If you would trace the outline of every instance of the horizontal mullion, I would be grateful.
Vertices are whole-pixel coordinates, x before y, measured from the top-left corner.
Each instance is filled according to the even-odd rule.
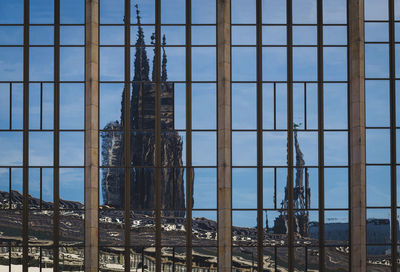
[[[50,83],[52,84],[57,82],[62,84],[63,83],[85,83],[85,81],[30,81],[26,83],[29,83],[28,84],[45,83]],[[0,81],[0,83],[6,83],[21,84],[26,82],[23,81]]]
[[[216,26],[216,24],[160,24],[160,26]],[[126,25],[124,24],[120,24],[114,23],[116,24],[110,23],[104,23],[106,24],[100,23],[99,26],[120,26],[122,27]],[[156,26],[156,24],[146,24],[143,23],[139,24],[130,24],[130,26]]]
[[[178,47],[182,48],[191,47],[208,47],[206,48],[212,47],[216,48],[216,46],[215,44],[205,45],[187,45],[183,44],[179,45],[167,45],[169,44],[160,46],[162,48],[166,48],[170,47],[170,48],[174,47],[174,48]],[[127,47],[123,44],[100,44],[99,47]],[[141,47],[154,48],[156,47],[153,45],[144,45]],[[132,45],[128,45],[128,47],[136,48],[136,45],[134,44],[130,44]],[[84,47],[84,45],[81,46]]]
[[[270,47],[274,48],[276,47],[280,47],[285,48],[289,45],[283,44],[279,45],[279,44],[274,45],[268,44],[264,44],[261,46],[266,48]],[[244,45],[240,44],[232,44],[231,47],[254,47],[254,48],[258,46],[255,44],[250,44]],[[300,45],[291,45],[291,47],[297,47],[318,48],[318,46],[317,44],[309,45],[304,45],[298,44]],[[322,45],[322,47],[337,48],[345,48],[349,46],[343,44],[341,45]]]

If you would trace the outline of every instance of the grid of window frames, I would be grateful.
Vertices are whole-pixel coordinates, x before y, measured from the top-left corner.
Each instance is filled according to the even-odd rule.
[[[84,105],[84,0],[5,0],[1,2],[0,15],[0,136],[0,192],[2,201],[0,205],[1,239],[0,271],[22,271],[22,264],[31,269],[41,269],[54,267],[54,263],[59,263],[59,269],[83,271],[84,256],[83,252],[84,240],[83,222],[84,208],[83,153]]]
[[[100,63],[99,124],[100,158],[99,191],[100,195],[99,212],[99,270],[108,270],[117,268],[134,271],[138,269],[173,271],[204,269],[215,272],[217,265],[217,224],[216,129],[216,0],[182,0],[129,0],[100,0],[100,40],[99,53]]]
[[[254,1],[232,0],[231,12],[232,58],[232,211],[233,232],[232,267],[239,270],[263,268],[275,271],[289,267],[300,270],[319,269],[324,266],[326,271],[349,270],[348,158],[347,49],[347,1],[316,0],[298,1]],[[248,237],[241,237],[241,233],[249,231]],[[294,218],[291,227],[289,218]],[[293,208],[287,205],[293,201]],[[293,150],[288,150],[288,146],[293,146]]]
[[[100,271],[122,266],[125,270],[148,269],[182,270],[186,267],[214,270],[217,264],[216,241],[216,60],[215,1],[183,0],[146,1],[142,0],[100,0],[100,138],[101,149],[99,229]],[[348,198],[348,165],[347,4],[345,0],[322,0],[255,1],[232,0],[232,139],[233,267],[238,270],[255,269],[262,266],[275,270],[292,265],[295,269],[347,270],[349,261]],[[3,0],[0,12],[0,155],[1,233],[0,248],[1,265],[20,272],[23,264],[31,268],[47,268],[58,262],[59,269],[83,270],[83,223],[84,33],[84,0]],[[397,166],[396,49],[397,11],[394,0],[365,0],[365,19],[367,162],[367,265],[369,270],[388,268],[397,260],[398,236]]]
[[[384,263],[387,271],[395,271],[399,270],[398,257],[398,243],[399,232],[398,209],[400,205],[398,193],[397,176],[398,150],[396,149],[399,134],[398,89],[398,61],[397,57],[398,53],[398,32],[400,16],[398,1],[387,0],[383,1],[366,0],[365,5],[365,89],[366,135],[366,197],[367,213],[366,217],[367,245],[367,271],[373,271],[377,264]]]

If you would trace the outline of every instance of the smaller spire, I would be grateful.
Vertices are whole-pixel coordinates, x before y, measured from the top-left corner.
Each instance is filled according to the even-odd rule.
[[[140,25],[141,23],[140,10],[139,12],[138,4],[135,5],[136,11],[137,17],[136,15],[137,19],[137,24]]]
[[[167,81],[167,58],[165,50],[166,40],[165,34],[164,36],[163,34],[162,43],[163,54],[162,59],[162,68],[161,81]]]

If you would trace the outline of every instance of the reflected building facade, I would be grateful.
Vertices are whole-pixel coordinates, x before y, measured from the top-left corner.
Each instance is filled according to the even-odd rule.
[[[155,72],[153,68],[151,80],[149,75],[150,71],[149,60],[147,56],[144,34],[140,21],[139,9],[137,12],[138,29],[134,60],[134,70],[130,106],[130,126],[132,130],[130,134],[131,147],[130,154],[131,164],[133,168],[131,172],[131,196],[130,205],[133,210],[155,210],[155,199],[154,168],[146,167],[154,165],[155,155],[155,139],[154,135],[155,125],[155,89],[156,85],[152,83],[155,79]],[[183,142],[181,136],[174,129],[174,83],[167,82],[167,56],[163,47],[160,92],[161,99],[160,104],[160,123],[162,132],[161,141],[161,163],[163,167],[161,172],[162,188],[162,209],[175,211],[171,212],[165,211],[164,214],[181,217],[185,215],[184,171],[182,158]],[[102,186],[103,204],[115,208],[122,208],[124,201],[124,169],[112,167],[123,165],[124,151],[124,136],[122,132],[124,125],[124,95],[122,95],[121,110],[121,120],[111,122],[106,125],[102,134],[102,157],[103,165],[110,168],[103,169]],[[164,35],[162,46],[166,46],[166,39]]]
[[[309,185],[309,175],[308,170],[305,166],[304,156],[301,150],[298,139],[297,130],[294,130],[294,135],[296,159],[296,170],[295,183],[293,191],[293,206],[295,210],[294,225],[295,232],[305,237],[309,237],[309,215],[311,192]],[[288,232],[288,215],[287,210],[289,205],[288,194],[288,183],[285,188],[285,195],[284,199],[281,203],[281,208],[280,215],[275,220],[273,229],[274,233],[285,234]],[[295,124],[295,129],[298,127]]]

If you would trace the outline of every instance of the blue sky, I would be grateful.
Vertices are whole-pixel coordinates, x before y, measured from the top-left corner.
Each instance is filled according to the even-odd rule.
[[[249,47],[232,47],[232,81],[232,111],[233,129],[256,130],[256,83],[241,83],[237,81],[256,81],[256,26],[233,26],[232,31],[232,45],[249,45]],[[335,82],[324,84],[324,115],[325,129],[347,130],[347,84],[341,82],[347,80],[347,49],[343,47],[324,47],[324,80]],[[325,165],[338,167],[325,169],[325,207],[330,208],[347,208],[347,141],[347,131],[325,131]],[[192,45],[209,45],[209,47],[192,47],[192,81],[216,81],[215,26],[192,26]],[[263,81],[286,81],[286,28],[282,26],[263,26],[263,45],[278,45],[263,48],[262,57]],[[192,129],[216,130],[216,83],[192,83]],[[60,129],[83,129],[84,112],[83,83],[65,83],[60,85]],[[387,80],[366,81],[366,120],[369,127],[389,126],[389,86]],[[233,169],[233,208],[256,208],[256,168]],[[304,96],[304,83],[295,83],[293,87],[294,103],[294,122],[305,124],[304,113],[306,104],[308,129],[317,129],[317,83],[307,83],[307,97]],[[369,166],[367,170],[367,205],[387,206],[390,187],[390,173],[387,167]],[[216,170],[212,168],[195,169],[195,208],[216,208]],[[100,88],[100,127],[120,117],[121,94],[123,87],[121,83],[101,83]],[[235,131],[232,135],[233,166],[256,166],[256,131],[241,132]],[[293,47],[293,72],[295,81],[317,81],[317,47]],[[120,47],[101,47],[100,52],[100,80],[123,81],[124,48]],[[216,166],[216,132],[193,132],[193,166]],[[62,47],[60,68],[62,81],[82,81],[84,77],[84,47]],[[51,166],[53,158],[53,132],[30,132],[30,166]],[[62,166],[83,166],[83,132],[62,132],[60,136],[60,161]],[[265,165],[286,166],[286,132],[275,131],[263,133],[263,159]],[[0,47],[0,81],[22,81],[23,52],[21,47]],[[368,129],[367,134],[367,163],[388,163],[390,158],[389,129]],[[30,76],[33,81],[53,80],[53,49],[49,47],[32,47],[30,59]],[[22,166],[22,132],[0,132],[0,166]],[[366,77],[388,77],[388,45],[370,45],[366,46]],[[80,167],[60,171],[61,197],[83,202],[83,171]],[[168,59],[168,79],[172,81],[185,81],[186,71],[185,47],[167,47],[166,52]],[[215,24],[215,0],[192,0],[192,24]],[[293,0],[293,23],[298,24],[316,24],[316,0]],[[162,0],[162,24],[185,24],[185,9],[184,0]],[[255,24],[255,1],[243,0],[232,0],[232,24]],[[263,0],[263,24],[286,24],[286,1]],[[123,0],[101,0],[100,23],[123,24]],[[83,0],[61,0],[61,23],[84,24]],[[22,24],[23,0],[1,0],[0,5],[0,23]],[[298,136],[307,166],[318,166],[317,132],[299,132]],[[31,0],[31,23],[53,24],[53,0]],[[344,0],[324,0],[324,24],[346,24],[346,12]],[[286,83],[278,82],[276,86],[276,129],[287,129]],[[175,83],[175,128],[184,130],[186,125],[185,83]],[[273,83],[263,83],[263,128],[273,130]],[[46,82],[43,86],[43,128],[53,129],[53,84]],[[124,41],[124,26],[102,26],[100,30],[100,43],[104,45],[122,45]],[[317,31],[315,26],[293,26],[293,45],[316,45]],[[61,45],[84,45],[84,28],[81,26],[61,26]],[[22,84],[16,82],[13,86],[12,129],[22,129]],[[324,45],[347,45],[347,35],[345,26],[324,26]],[[0,45],[23,45],[23,26],[0,27]],[[31,45],[52,45],[54,39],[52,26],[31,26]],[[387,20],[386,0],[366,0],[365,19],[376,20]],[[0,83],[0,129],[9,129],[9,84]],[[154,2],[149,0],[132,0],[132,23],[136,23],[135,3],[139,4],[143,24],[154,24]],[[30,88],[30,128],[39,129],[39,83],[31,83]],[[185,45],[185,26],[162,26],[161,31],[167,36],[167,45]],[[387,41],[388,24],[382,23],[366,24],[366,41]],[[264,208],[273,208],[273,170],[264,169]],[[318,191],[317,170],[310,168],[311,208],[318,208]],[[45,201],[52,198],[52,169],[45,169],[43,173],[43,194]],[[278,188],[277,197],[278,208],[282,199],[287,174],[285,169],[277,169]],[[255,224],[252,213],[236,212],[233,221],[240,225]],[[30,172],[31,194],[38,196],[38,169],[34,169]],[[0,171],[0,190],[8,190],[8,170],[3,167]],[[13,189],[21,190],[21,169],[13,169]],[[144,26],[145,41],[148,46],[155,26]],[[137,26],[131,26],[132,45],[136,40]],[[153,50],[150,46],[147,51],[152,70]],[[344,218],[343,213],[332,213],[332,217]],[[396,1],[396,19],[400,18],[397,5],[400,1]],[[400,36],[400,28],[396,23],[396,35]],[[185,132],[180,132],[185,145],[186,139]],[[385,213],[373,213],[377,216],[388,217]],[[132,63],[136,48],[131,48]],[[275,213],[269,213],[270,224]],[[396,120],[400,125],[400,110]],[[400,62],[396,60],[396,68],[400,68]],[[215,219],[215,213],[206,215]]]

